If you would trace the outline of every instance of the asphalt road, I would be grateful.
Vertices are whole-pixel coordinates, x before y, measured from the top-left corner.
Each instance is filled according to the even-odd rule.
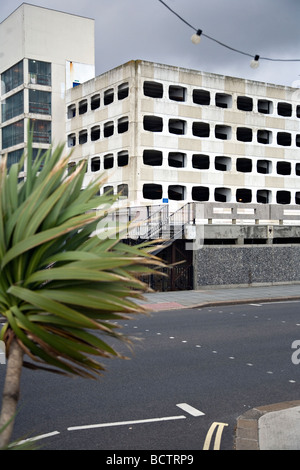
[[[174,310],[154,313],[151,317],[140,316],[128,322],[123,322],[123,332],[136,338],[133,355],[120,344],[118,349],[129,354],[130,360],[114,360],[106,362],[108,370],[99,381],[63,378],[53,374],[23,370],[20,409],[16,420],[14,437],[43,436],[37,442],[45,449],[69,450],[73,449],[114,451],[119,450],[180,451],[187,456],[189,451],[212,449],[230,450],[234,448],[236,418],[252,407],[299,399],[300,366],[292,363],[292,342],[300,339],[300,302],[290,302],[242,305],[197,309]],[[2,390],[5,366],[0,365],[0,386]]]

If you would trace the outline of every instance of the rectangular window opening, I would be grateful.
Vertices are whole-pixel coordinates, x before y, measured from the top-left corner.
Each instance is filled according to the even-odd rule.
[[[91,141],[96,141],[100,139],[100,126],[98,125],[99,126],[95,126],[91,128]]]
[[[69,164],[68,162],[68,167],[67,172],[68,170],[68,175],[73,174],[71,173],[75,172],[76,168],[76,162],[70,162]]]
[[[228,94],[224,93],[216,93],[215,99],[215,103],[217,107],[226,108],[231,108],[232,106],[232,96]]]
[[[104,124],[104,137],[106,138],[112,136],[114,133],[114,123],[113,121],[109,121]]]
[[[4,122],[17,116],[24,113],[24,95],[23,91],[21,91],[7,98],[3,101],[1,106],[2,114],[2,122]]]
[[[46,91],[36,90],[29,89],[29,111],[30,113],[41,114],[51,115],[51,93]]]
[[[91,158],[91,170],[92,172],[96,172],[100,170],[100,157],[98,156]]]
[[[270,174],[272,171],[272,162],[268,160],[258,160],[257,163],[257,172],[263,174]]]
[[[185,167],[186,165],[186,155],[185,153],[177,152],[169,152],[168,159],[168,163],[170,167],[181,168]]]
[[[29,83],[32,84],[37,84],[47,86],[51,86],[51,63],[41,61],[33,60],[29,60],[28,63],[29,79]]]
[[[252,200],[252,193],[251,189],[241,188],[236,190],[236,201],[240,203],[250,203]]]
[[[258,190],[257,193],[257,203],[266,204],[271,203],[271,191],[267,190]]]
[[[100,106],[100,94],[97,94],[91,97],[91,110],[95,110],[99,108]]]
[[[162,98],[163,96],[163,85],[160,83],[152,81],[145,81],[143,85],[144,95],[149,97],[156,98]]]
[[[207,187],[200,186],[196,186],[192,188],[192,199],[199,202],[208,201],[209,199],[209,188]]]
[[[215,128],[215,137],[219,139],[226,140],[230,139],[232,134],[232,131],[230,126],[222,125],[216,125]]]
[[[118,86],[118,100],[122,100],[128,97],[129,93],[129,83],[127,82]]]
[[[129,162],[129,154],[127,150],[122,151],[118,152],[117,157],[117,163],[119,167],[127,166]]]
[[[146,130],[152,132],[162,132],[163,128],[163,120],[161,117],[153,116],[144,116],[144,122],[143,120],[144,130]]]
[[[119,194],[119,198],[124,199],[128,198],[128,184],[121,184],[117,186],[117,193]]]
[[[238,129],[237,127],[237,140],[244,142],[251,142],[252,140],[252,129],[250,128],[239,127]]]
[[[79,132],[79,144],[81,145],[86,143],[88,139],[88,135],[87,130],[83,130]]]
[[[68,147],[74,147],[76,144],[76,137],[75,133],[71,133],[73,134],[69,134],[67,139],[68,145]]]
[[[278,162],[277,163],[277,174],[286,175],[290,175],[291,173],[291,163],[289,162],[284,161],[280,161]]]
[[[252,98],[245,96],[238,96],[237,99],[237,107],[239,110],[246,111],[252,111],[253,109],[253,102]]]
[[[149,199],[153,200],[162,199],[162,185],[152,183],[148,183],[143,185],[143,198],[145,199]]]
[[[79,101],[79,115],[85,114],[87,112],[88,108],[88,104],[87,99],[86,99]]]
[[[200,122],[193,122],[192,128],[192,132],[194,136],[200,137],[202,138],[209,137],[210,133],[210,127],[208,123]]]
[[[108,105],[112,103],[113,103],[114,99],[114,89],[111,88],[111,89],[105,91],[104,94],[104,105]]]
[[[283,146],[291,146],[292,138],[291,139],[291,134],[286,132],[278,132],[277,135],[277,144]]]
[[[184,135],[186,132],[186,121],[185,121],[178,119],[169,119],[169,132],[175,134],[180,135]]]
[[[114,158],[113,154],[108,154],[104,156],[104,169],[109,169],[113,168],[114,164]]]
[[[161,166],[163,162],[163,155],[162,151],[148,149],[143,151],[143,162],[145,165],[156,166]]]
[[[215,188],[214,197],[216,202],[229,202],[231,199],[231,190],[230,188],[218,187],[220,188]]]
[[[268,144],[272,143],[272,132],[267,130],[258,130],[257,133],[257,142],[263,144]]]
[[[252,170],[252,160],[248,158],[237,158],[236,163],[236,168],[238,172],[244,172],[244,173],[253,171]]]
[[[72,104],[68,106],[67,111],[67,115],[68,119],[71,119],[75,117],[76,115],[76,105],[74,104]]]
[[[2,73],[1,76],[1,94],[3,94],[7,93],[20,85],[24,83],[23,74],[23,61],[21,61],[16,64]]]
[[[187,90],[185,87],[173,85],[170,85],[169,88],[169,97],[171,100],[183,102],[186,101],[186,94]]]
[[[277,191],[276,198],[276,202],[279,204],[290,204],[291,200],[291,194],[289,191],[285,191],[284,190],[280,191]]]
[[[230,171],[231,169],[231,159],[230,157],[218,156],[216,157],[215,158],[215,169],[221,171]]]
[[[208,155],[198,154],[193,154],[192,157],[192,167],[201,170],[205,170],[209,169],[210,164],[210,160]]]
[[[185,198],[185,194],[186,190],[185,186],[177,185],[170,185],[168,188],[168,197],[170,200],[174,200],[178,201],[186,199]]]
[[[278,102],[277,107],[278,116],[279,115],[286,117],[288,117],[292,116],[292,106],[290,103],[282,102]]]
[[[118,120],[118,133],[121,134],[127,132],[129,128],[129,122],[128,117],[123,117],[119,119]]]
[[[195,104],[202,105],[209,105],[210,103],[210,92],[205,90],[199,89],[194,89],[193,92],[193,101]]]
[[[272,101],[267,100],[263,99],[259,99],[257,104],[258,108],[258,112],[265,114],[272,114],[273,112],[273,105]]]

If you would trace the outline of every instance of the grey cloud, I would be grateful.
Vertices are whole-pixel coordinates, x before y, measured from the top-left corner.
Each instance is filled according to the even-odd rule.
[[[259,69],[254,70],[249,67],[250,58],[230,51],[204,37],[199,45],[193,45],[189,39],[193,31],[175,16],[157,0],[89,0],[77,2],[70,0],[41,0],[30,2],[38,5],[88,17],[95,19],[96,59],[96,73],[100,74],[129,60],[141,59],[205,71],[286,85],[291,85],[300,76],[300,62],[277,62],[261,61]],[[300,1],[294,0],[164,0],[168,5],[196,28],[201,28],[204,33],[230,46],[249,53],[274,58],[300,58],[300,43],[298,29],[300,13]],[[16,0],[0,0],[0,22],[23,2]]]

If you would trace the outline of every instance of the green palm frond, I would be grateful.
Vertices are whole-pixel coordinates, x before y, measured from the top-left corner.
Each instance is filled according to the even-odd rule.
[[[115,200],[112,196],[97,196],[101,182],[97,179],[82,191],[82,185],[85,171],[84,164],[78,166],[75,172],[67,176],[68,157],[63,157],[63,146],[39,155],[33,162],[32,145],[29,132],[29,141],[27,151],[27,175],[23,182],[18,182],[18,175],[25,161],[13,165],[8,172],[5,157],[0,164],[0,312],[6,319],[0,338],[5,341],[8,349],[11,340],[14,336],[31,360],[24,364],[30,367],[44,368],[62,373],[93,377],[103,372],[104,366],[99,362],[98,358],[121,357],[107,342],[112,337],[127,341],[126,337],[116,330],[116,321],[144,311],[137,301],[148,288],[138,279],[141,275],[153,273],[156,267],[162,265],[161,261],[151,254],[151,245],[132,246],[123,242],[119,233],[117,237],[103,239],[94,235],[97,225],[107,215],[107,207],[112,205]]]

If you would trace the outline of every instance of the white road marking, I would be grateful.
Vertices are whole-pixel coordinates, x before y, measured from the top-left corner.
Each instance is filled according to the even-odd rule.
[[[39,440],[42,439],[56,435],[60,434],[60,432],[56,431],[49,433],[41,435],[40,435],[30,438],[24,440],[18,441],[18,445],[22,444],[26,442]]]
[[[256,304],[252,303],[248,305],[260,307],[263,305],[261,304]]]
[[[180,408],[184,411],[185,411],[193,416],[202,416],[206,414],[203,412],[191,406],[186,403],[182,403],[175,405]]]
[[[164,421],[177,420],[182,419],[186,419],[186,416],[182,415],[177,416],[165,417],[159,418],[145,419],[141,420],[125,421],[118,422],[104,423],[90,425],[76,426],[70,427],[66,429],[69,431],[87,429],[100,428],[118,426],[130,425],[135,424],[139,424],[155,422]]]

